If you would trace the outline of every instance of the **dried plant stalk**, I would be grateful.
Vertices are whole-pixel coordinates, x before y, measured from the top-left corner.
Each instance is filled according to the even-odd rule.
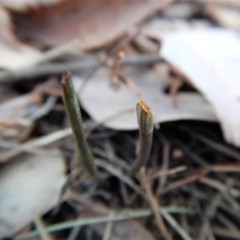
[[[96,167],[92,153],[88,145],[84,132],[80,106],[79,102],[78,97],[74,89],[73,84],[71,80],[71,76],[70,72],[68,72],[63,75],[62,82],[62,94],[63,100],[68,117],[74,137],[77,149],[78,155],[80,159],[80,163],[91,176],[96,176],[97,174]]]

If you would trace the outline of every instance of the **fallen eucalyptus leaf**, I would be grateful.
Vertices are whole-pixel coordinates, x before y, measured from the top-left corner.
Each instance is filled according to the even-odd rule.
[[[118,90],[111,88],[111,83],[109,79],[110,74],[108,70],[102,69],[89,80],[82,91],[79,95],[81,104],[96,122],[103,122],[104,125],[108,127],[120,130],[129,130],[138,129],[135,110],[135,106],[138,99],[130,89],[124,83]],[[141,97],[151,106],[152,111],[155,122],[163,122],[179,120],[198,120],[215,121],[216,118],[211,107],[201,95],[197,93],[179,93],[177,96],[178,105],[176,108],[172,106],[171,96],[163,92],[168,83],[164,80],[159,72],[145,68],[140,69],[133,69],[127,72],[127,76],[132,79],[134,83],[141,93]],[[75,75],[73,79],[75,86],[77,92],[85,79]]]
[[[210,28],[203,30],[180,31],[173,33],[165,34],[162,37],[160,32],[156,33],[159,37],[163,39],[163,45],[160,55],[179,69],[206,98],[212,106],[221,125],[225,139],[229,142],[237,146],[240,146],[240,89],[239,83],[240,73],[239,62],[240,64],[240,40],[239,35],[232,31],[219,28]]]
[[[8,163],[1,165],[0,174],[0,238],[9,236],[20,230],[32,221],[36,215],[41,216],[52,208],[57,203],[60,192],[66,178],[64,173],[65,169],[64,160],[58,152],[54,151],[47,156],[41,156],[26,154],[17,157]]]

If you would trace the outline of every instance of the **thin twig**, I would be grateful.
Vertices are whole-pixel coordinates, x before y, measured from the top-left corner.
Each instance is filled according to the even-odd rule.
[[[171,240],[172,238],[166,227],[161,215],[161,209],[156,199],[153,194],[151,189],[150,182],[146,174],[146,171],[144,167],[142,167],[140,173],[140,180],[142,185],[145,190],[148,197],[148,199],[153,210],[155,217],[157,221],[157,225],[159,229],[159,230],[162,234],[167,240]]]
[[[200,169],[202,170],[198,171],[195,173],[191,175],[186,177],[186,178],[179,180],[171,184],[165,188],[161,194],[164,194],[175,189],[185,185],[188,184],[192,183],[200,179],[208,173],[210,171],[207,169]]]
[[[179,167],[172,168],[166,171],[161,170],[155,173],[151,176],[151,180],[153,180],[164,175],[173,175],[180,172],[184,171],[188,168],[185,166],[177,166]]]

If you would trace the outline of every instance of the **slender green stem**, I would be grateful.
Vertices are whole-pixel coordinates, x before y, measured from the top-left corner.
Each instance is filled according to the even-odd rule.
[[[133,175],[137,173],[141,167],[145,164],[149,157],[151,150],[152,146],[153,130],[153,118],[152,113],[150,108],[144,101],[140,99],[136,107],[137,117],[139,128],[139,142],[140,142],[138,155],[130,171],[130,174]]]
[[[71,75],[68,71],[68,73],[64,74],[62,80],[62,95],[64,103],[67,113],[72,130],[74,137],[78,153],[80,160],[80,162],[88,173],[92,176],[96,176],[97,175],[96,166],[94,162],[94,158],[91,151],[89,147],[84,133],[83,124],[80,107],[79,101],[72,82],[71,79]]]

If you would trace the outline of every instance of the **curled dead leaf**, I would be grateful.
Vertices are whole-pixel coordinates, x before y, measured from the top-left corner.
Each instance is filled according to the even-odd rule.
[[[53,46],[62,44],[75,38],[79,39],[80,49],[90,49],[100,47],[111,42],[128,30],[134,25],[150,15],[154,12],[168,5],[172,0],[154,1],[140,1],[136,0],[128,1],[109,1],[101,0],[97,1],[73,0],[65,1],[53,6],[37,8],[22,14],[13,14],[13,20],[15,29],[18,35],[27,37],[41,42],[45,44]]]

